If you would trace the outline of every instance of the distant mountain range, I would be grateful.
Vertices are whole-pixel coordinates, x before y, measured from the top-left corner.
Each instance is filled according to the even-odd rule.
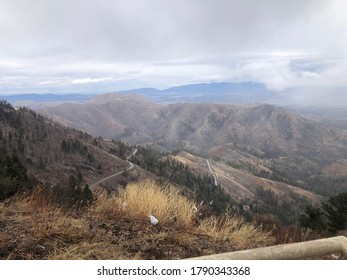
[[[347,129],[347,109],[342,105],[336,105],[335,107],[320,105],[287,104],[285,100],[277,93],[269,90],[261,84],[250,82],[237,83],[225,82],[220,82],[216,83],[203,83],[182,85],[160,90],[155,88],[142,88],[116,91],[126,95],[134,93],[139,94],[144,97],[149,101],[160,104],[189,103],[201,103],[205,102],[219,104],[223,103],[232,104],[272,104],[281,106],[290,111],[329,126],[343,129]],[[98,95],[104,96],[104,94],[37,94],[33,93],[31,94],[6,95],[0,96],[0,100],[5,100],[17,107],[24,106],[33,109],[38,109],[47,106],[53,106],[65,103],[73,103],[82,104],[89,101]]]
[[[166,89],[160,90],[153,88],[143,88],[124,91],[119,92],[124,94],[133,93],[139,94],[152,101],[158,103],[173,103],[184,102],[189,103],[204,102],[223,103],[221,102],[230,103],[252,103],[256,102],[265,103],[273,103],[277,98],[276,93],[267,89],[261,84],[249,82],[239,83],[222,82],[218,83],[209,83],[191,84],[173,87]]]
[[[263,103],[273,103],[277,98],[275,93],[266,89],[263,85],[254,83],[237,83],[221,82],[219,83],[211,83],[191,84],[179,86],[161,90],[153,88],[143,88],[118,91],[117,92],[125,94],[135,93],[140,94],[150,101],[158,103],[175,103],[179,102],[190,103],[200,102],[227,103],[252,103],[256,102]],[[0,99],[6,100],[16,106],[24,106],[36,108],[51,104],[57,104],[69,102],[78,103],[84,103],[93,98],[96,94],[92,95],[78,94],[20,94],[18,95],[12,95],[0,96]]]
[[[34,109],[40,108],[44,106],[51,105],[55,105],[65,103],[67,102],[72,103],[84,103],[93,98],[96,95],[74,94],[19,94],[17,95],[6,95],[0,96],[0,100],[5,100],[13,105],[18,107],[23,106],[28,107]]]

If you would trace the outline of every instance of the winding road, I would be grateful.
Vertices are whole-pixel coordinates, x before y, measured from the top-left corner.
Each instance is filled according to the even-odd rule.
[[[118,172],[103,178],[94,183],[90,186],[90,188],[92,191],[99,185],[121,174],[134,168],[135,166],[135,164],[129,161],[130,158],[136,154],[138,150],[136,149],[134,149],[132,154],[126,158],[126,161],[129,165],[128,166],[125,170],[121,171]],[[114,157],[116,156],[111,155]],[[95,148],[97,148],[96,146]],[[117,159],[119,159],[118,157]]]
[[[128,166],[125,170],[121,171],[118,172],[105,177],[93,183],[90,187],[91,190],[93,191],[99,185],[119,175],[123,174],[123,173],[132,169],[135,167],[135,164],[131,162],[130,163],[130,158],[136,154],[138,150],[139,149],[134,149],[131,155],[129,155],[126,159],[127,164],[128,162]],[[205,159],[209,170],[213,176],[214,180],[214,185],[217,186],[218,186],[218,180],[216,175],[212,168],[210,163],[208,159]],[[106,153],[107,153],[107,152],[97,147],[93,146],[92,147],[100,150]],[[120,159],[113,155],[108,153],[109,155],[118,159]]]

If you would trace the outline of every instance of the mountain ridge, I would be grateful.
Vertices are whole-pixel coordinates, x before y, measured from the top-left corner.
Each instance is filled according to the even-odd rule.
[[[190,103],[201,102],[214,102],[219,103],[223,102],[236,103],[268,102],[277,100],[277,96],[275,92],[269,90],[262,84],[251,82],[241,82],[237,83],[229,82],[212,82],[210,83],[204,83],[188,84],[179,86],[175,86],[161,90],[154,88],[142,88],[120,91],[119,92],[124,94],[135,93],[141,94],[151,101],[158,103],[167,103],[186,102]]]
[[[144,100],[140,95],[130,95],[109,94],[101,95],[84,104],[66,104],[43,109],[39,112],[71,126],[84,130],[94,135],[99,135],[113,139],[121,139],[132,144],[154,143],[165,148],[184,142],[189,146],[207,149],[227,143],[232,143],[250,146],[270,152],[287,154],[292,153],[326,153],[332,155],[347,154],[346,146],[347,140],[346,133],[337,129],[329,128],[312,120],[309,120],[272,105],[255,105],[246,107],[228,104],[194,103],[184,103],[163,105]]]
[[[226,82],[215,82],[213,83],[199,83],[176,86],[163,89],[149,88],[150,87],[124,90],[115,91],[126,95],[134,93],[140,94],[149,100],[156,103],[171,104],[171,103],[184,102],[192,103],[199,102],[209,102],[220,103],[224,102],[233,103],[253,103],[258,102],[262,103],[267,102],[278,102],[278,97],[275,92],[268,90],[261,84],[250,82],[242,82],[238,83]],[[62,94],[56,93],[26,93],[28,94],[5,95],[0,95],[0,99],[6,100],[16,106],[26,106],[35,109],[51,104],[55,105],[68,102],[79,103],[84,103],[99,95],[98,93],[66,93]]]
[[[112,139],[118,139],[134,145],[144,145],[165,151],[184,150],[210,158],[219,158],[252,174],[266,178],[285,182],[311,191],[316,187],[322,191],[331,174],[337,169],[342,170],[346,169],[344,160],[347,156],[347,131],[327,127],[319,123],[287,111],[282,108],[267,104],[244,106],[229,104],[195,103],[158,104],[149,101],[142,102],[142,98],[138,95],[123,96],[118,94],[108,94],[104,100],[102,95],[98,96],[98,101],[79,105],[72,104],[46,108],[40,112],[64,123],[92,134]],[[331,192],[347,188],[347,181],[344,176],[339,173],[332,185]]]

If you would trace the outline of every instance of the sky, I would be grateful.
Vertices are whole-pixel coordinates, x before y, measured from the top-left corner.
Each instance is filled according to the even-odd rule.
[[[177,0],[173,1],[157,0],[14,0],[0,0],[0,94],[39,93],[99,93],[144,87],[166,88],[179,85],[206,82],[251,82],[260,83],[281,95],[290,102],[328,102],[347,103],[347,20],[346,16],[347,0],[293,0],[289,1],[269,0]]]

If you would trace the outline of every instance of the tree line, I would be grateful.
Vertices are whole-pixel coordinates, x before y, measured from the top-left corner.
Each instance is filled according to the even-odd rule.
[[[306,208],[305,213],[301,215],[299,220],[301,225],[304,227],[306,227],[318,232],[328,231],[333,234],[335,234],[339,231],[347,229],[347,192],[344,192],[332,197],[328,199],[319,206],[308,205]]]

